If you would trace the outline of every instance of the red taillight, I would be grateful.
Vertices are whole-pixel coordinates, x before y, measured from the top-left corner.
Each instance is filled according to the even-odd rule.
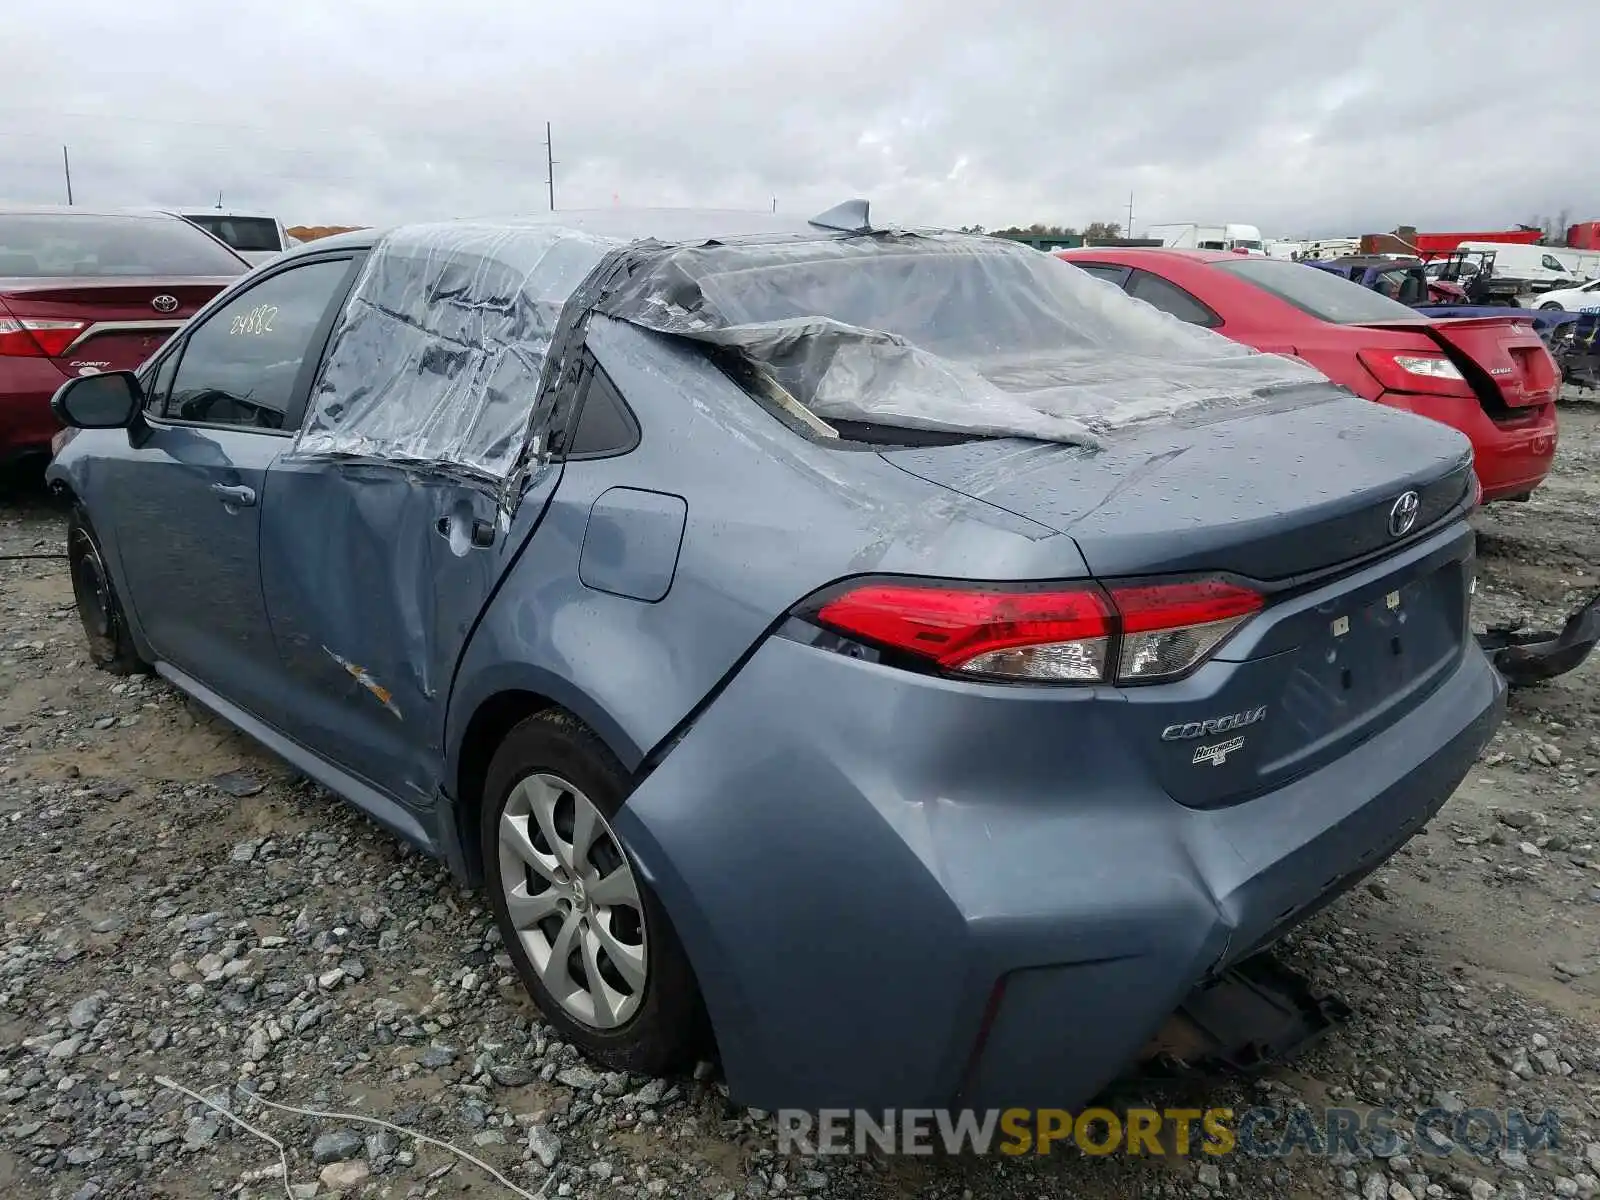
[[[5,312],[0,318],[0,356],[13,357],[54,357],[60,355],[74,342],[85,326],[87,322],[57,319],[18,318]]]
[[[1103,676],[1110,631],[1110,612],[1104,594],[1097,588],[1042,592],[972,590],[918,585],[866,584],[826,602],[817,613],[817,621],[831,628],[925,658],[944,668],[988,675],[1092,681]]]
[[[1241,622],[1265,603],[1259,592],[1224,581],[1211,579],[1105,588],[1091,584],[1056,590],[1019,590],[912,583],[868,582],[832,597],[815,610],[814,619],[823,626],[873,644],[906,653],[944,669],[974,675],[1034,682],[1145,682],[1182,675],[1204,661]]]
[[[1381,350],[1360,350],[1357,355],[1358,359],[1386,390],[1402,392],[1451,395],[1473,395],[1471,386],[1449,357],[1433,352],[1404,352]]]

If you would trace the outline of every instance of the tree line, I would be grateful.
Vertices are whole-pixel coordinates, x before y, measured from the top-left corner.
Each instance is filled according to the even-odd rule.
[[[1035,223],[1027,227],[1013,226],[989,231],[979,225],[962,227],[960,232],[964,233],[1014,239],[1057,238],[1113,239],[1121,236],[1122,227],[1118,222],[1092,222],[1081,230],[1074,227]]]

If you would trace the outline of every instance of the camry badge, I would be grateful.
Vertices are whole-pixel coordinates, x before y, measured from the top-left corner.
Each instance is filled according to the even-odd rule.
[[[180,305],[179,299],[169,294],[161,294],[154,297],[151,302],[152,308],[159,313],[168,314],[175,312]]]

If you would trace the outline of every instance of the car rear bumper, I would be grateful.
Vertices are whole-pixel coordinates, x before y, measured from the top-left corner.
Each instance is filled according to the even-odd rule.
[[[0,463],[34,453],[49,454],[51,439],[62,427],[50,410],[50,401],[66,377],[49,359],[7,358],[0,361]]]
[[[1385,859],[1445,802],[1491,735],[1503,710],[1504,686],[1474,645],[1426,700],[1352,753],[1276,791],[1230,807],[1202,810],[1175,804],[1120,733],[1115,692],[977,686],[909,675],[775,637],[766,642],[632,795],[617,827],[669,912],[697,970],[733,1095],[758,1107],[1069,1106],[1084,1101],[1129,1064],[1198,981],[1270,940]]]
[[[1442,422],[1459,430],[1472,441],[1475,467],[1486,503],[1527,494],[1543,483],[1554,461],[1558,433],[1556,409],[1551,403],[1515,423],[1498,423],[1489,417],[1475,399],[1410,395],[1389,392],[1381,396],[1378,402]]]

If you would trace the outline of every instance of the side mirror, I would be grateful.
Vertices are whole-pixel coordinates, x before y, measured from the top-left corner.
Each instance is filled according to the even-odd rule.
[[[81,429],[130,428],[140,416],[144,399],[142,388],[136,375],[130,371],[115,371],[73,378],[62,385],[51,399],[51,411],[64,425]]]

